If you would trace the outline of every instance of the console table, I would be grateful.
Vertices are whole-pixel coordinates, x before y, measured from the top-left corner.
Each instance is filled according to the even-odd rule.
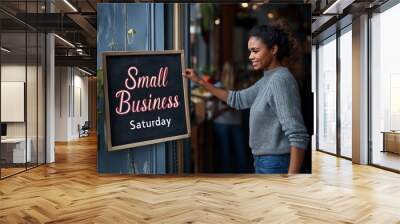
[[[8,138],[4,139],[1,139],[1,159],[5,160],[6,163],[20,163],[31,162],[31,145],[32,143],[30,138],[24,139],[26,138]],[[25,146],[27,142],[27,146],[26,148]]]
[[[383,148],[382,152],[390,152],[398,154],[400,154],[400,131],[384,131],[380,133],[384,134],[383,135]]]

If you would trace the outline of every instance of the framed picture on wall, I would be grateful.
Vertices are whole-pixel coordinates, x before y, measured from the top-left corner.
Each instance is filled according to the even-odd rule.
[[[25,100],[25,82],[13,81],[2,81],[1,84],[1,122],[25,122],[25,106],[24,108]]]

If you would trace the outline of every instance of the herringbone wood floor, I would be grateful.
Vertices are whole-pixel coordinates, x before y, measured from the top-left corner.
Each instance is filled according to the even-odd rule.
[[[57,144],[56,163],[40,167],[7,179],[0,181],[0,223],[172,223],[374,223],[400,223],[400,175],[368,166],[352,165],[350,161],[336,158],[316,151],[313,155],[313,175],[277,176],[235,175],[224,176],[160,177],[116,175],[98,175],[96,171],[96,139],[92,137],[67,144]]]

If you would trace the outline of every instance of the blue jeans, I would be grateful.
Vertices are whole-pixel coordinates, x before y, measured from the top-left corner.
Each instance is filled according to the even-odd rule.
[[[259,155],[261,156],[254,155],[254,161],[255,173],[258,174],[284,174],[288,173],[288,170],[290,162],[290,153],[286,154],[276,155]]]

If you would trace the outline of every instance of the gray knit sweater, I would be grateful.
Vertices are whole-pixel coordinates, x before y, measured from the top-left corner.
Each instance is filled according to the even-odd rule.
[[[280,154],[289,153],[291,145],[306,150],[309,140],[309,136],[305,128],[301,111],[301,106],[298,86],[296,80],[288,69],[284,67],[278,67],[270,70],[264,71],[264,76],[252,86],[246,89],[239,91],[229,91],[227,104],[236,109],[243,109],[250,108],[250,116],[249,120],[250,132],[249,142],[253,155]]]

